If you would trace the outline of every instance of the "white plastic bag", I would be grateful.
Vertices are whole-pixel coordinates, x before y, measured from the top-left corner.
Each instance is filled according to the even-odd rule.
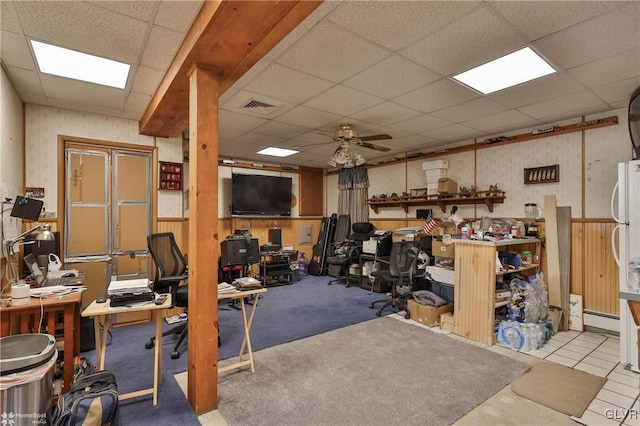
[[[55,271],[60,271],[62,267],[62,264],[60,259],[57,255],[53,253],[49,253],[48,272]]]

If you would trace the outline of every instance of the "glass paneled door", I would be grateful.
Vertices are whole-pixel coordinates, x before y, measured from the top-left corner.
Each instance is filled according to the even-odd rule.
[[[151,165],[152,153],[103,147],[68,144],[65,149],[66,184],[65,211],[64,254],[67,267],[85,271],[87,290],[83,296],[84,307],[97,297],[106,293],[106,288],[112,277],[119,280],[148,277],[149,263],[146,239],[152,228],[151,178],[152,170]],[[118,316],[118,322],[129,321],[137,319]]]

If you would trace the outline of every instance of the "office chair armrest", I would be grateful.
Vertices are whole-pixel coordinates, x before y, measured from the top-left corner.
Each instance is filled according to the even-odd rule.
[[[163,283],[186,280],[189,276],[185,274],[184,275],[174,276],[170,276],[162,277],[156,280],[157,282],[162,283]]]

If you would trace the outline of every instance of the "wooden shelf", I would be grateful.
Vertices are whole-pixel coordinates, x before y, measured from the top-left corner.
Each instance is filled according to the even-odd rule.
[[[517,269],[510,270],[504,271],[496,272],[496,275],[503,275],[515,273],[536,269],[539,267],[539,264],[528,264],[530,265],[523,266]]]
[[[406,214],[408,211],[408,206],[414,206],[435,205],[439,206],[442,212],[446,212],[447,205],[456,204],[482,204],[486,205],[489,211],[493,213],[493,205],[497,203],[503,203],[505,196],[503,191],[490,192],[488,191],[481,191],[472,196],[464,196],[460,193],[447,195],[432,195],[430,196],[424,195],[404,197],[385,198],[381,199],[379,198],[367,200],[370,207],[377,213],[380,207],[402,207]]]

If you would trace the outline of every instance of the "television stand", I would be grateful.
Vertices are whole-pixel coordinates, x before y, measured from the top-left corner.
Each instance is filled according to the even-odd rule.
[[[270,286],[285,285],[293,283],[293,272],[290,267],[292,253],[279,251],[277,252],[260,252],[260,263],[259,265],[260,275],[264,287]]]

